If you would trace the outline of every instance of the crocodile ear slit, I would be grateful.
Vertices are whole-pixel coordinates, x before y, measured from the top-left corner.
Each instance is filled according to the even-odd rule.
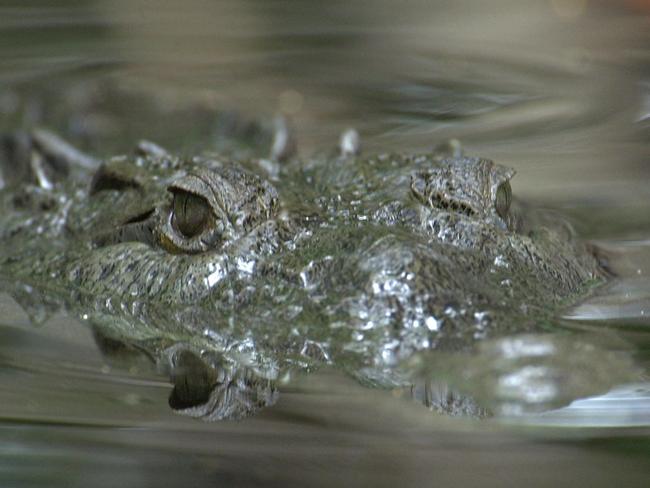
[[[94,246],[101,247],[126,242],[141,242],[151,246],[154,242],[153,232],[155,225],[155,209],[151,209],[129,219],[116,228],[101,233],[93,237],[92,242]]]
[[[124,222],[123,226],[124,225],[143,222],[147,220],[154,214],[156,208],[152,208],[142,213],[130,218]]]

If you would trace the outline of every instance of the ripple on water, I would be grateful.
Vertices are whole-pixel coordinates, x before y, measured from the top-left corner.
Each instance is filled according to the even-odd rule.
[[[647,200],[647,143],[643,141],[649,111],[646,60],[647,18],[618,9],[623,2],[607,2],[417,1],[395,7],[393,2],[259,2],[183,0],[158,3],[104,0],[62,1],[0,6],[0,81],[66,85],[110,76],[132,86],[190,91],[208,106],[227,104],[257,114],[285,110],[295,119],[301,151],[334,146],[342,127],[355,126],[363,137],[364,149],[429,149],[443,138],[458,137],[473,150],[518,168],[517,192],[543,199],[600,201]],[[30,318],[7,296],[0,294],[0,373],[2,392],[0,407],[0,486],[87,486],[200,485],[334,485],[349,482],[377,486],[423,486],[435,479],[441,486],[530,485],[646,486],[648,473],[647,430],[629,430],[621,443],[607,430],[599,443],[537,441],[516,431],[486,432],[493,424],[444,419],[392,399],[392,393],[368,389],[338,376],[313,375],[288,381],[276,406],[245,422],[206,424],[173,414],[166,405],[171,387],[146,361],[107,362],[98,352],[90,328],[36,300],[29,289],[20,299]],[[648,370],[649,359],[650,257],[648,242],[606,244],[620,278],[565,315],[576,334],[511,337],[485,343],[475,355],[419,357],[420,372],[458,384],[516,422],[546,426],[650,426],[650,385],[635,381],[631,354]],[[30,103],[19,125],[39,123],[84,139],[90,127],[110,141],[129,139],[156,136],[173,146],[186,148],[189,124],[186,118],[159,117],[154,123],[138,125],[130,102],[123,121],[88,114],[81,118],[62,117]],[[445,317],[462,313],[450,306],[441,317],[417,316],[405,324],[436,336]],[[2,124],[14,122],[21,105],[19,97],[4,85],[0,97]],[[359,304],[357,340],[363,342],[382,319]],[[369,384],[403,387],[392,372],[368,369],[362,373]],[[306,357],[328,361],[328,343],[304,340],[299,351]],[[378,275],[375,293],[409,294],[408,279],[384,282]],[[308,292],[319,288],[318,262],[312,262],[301,277]],[[257,346],[246,338],[228,345],[245,356]],[[226,271],[215,269],[205,277],[207,287],[217,286]],[[389,340],[380,352],[387,363],[394,357],[395,343]],[[439,387],[435,395],[463,403],[448,387]],[[204,329],[205,340],[224,340],[217,330]],[[240,262],[239,271],[249,273],[250,263]],[[333,317],[332,331],[346,328]],[[496,258],[494,267],[508,266]]]

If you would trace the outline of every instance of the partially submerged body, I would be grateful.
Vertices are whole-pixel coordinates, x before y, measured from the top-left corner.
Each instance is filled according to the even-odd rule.
[[[258,384],[276,379],[281,371],[331,364],[363,380],[385,386],[405,384],[396,367],[416,353],[431,351],[471,351],[477,343],[494,338],[541,331],[565,304],[577,299],[605,277],[598,263],[563,220],[545,218],[512,202],[510,183],[513,171],[484,159],[464,157],[457,150],[412,156],[392,155],[361,157],[344,147],[340,156],[303,162],[295,159],[271,167],[257,159],[238,159],[211,154],[181,159],[152,144],[140,144],[136,155],[111,158],[96,168],[62,156],[61,142],[54,139],[59,152],[55,159],[42,144],[27,144],[29,157],[12,162],[14,168],[28,165],[20,181],[4,191],[1,238],[7,251],[0,260],[0,275],[48,295],[93,324],[103,337],[126,342],[165,362],[208,366],[198,377],[223,385],[210,371],[228,366],[229,371],[251,370],[247,380],[233,372],[234,384],[256,385],[254,398],[240,399],[251,410],[274,399],[273,387]],[[52,159],[66,170],[52,171]],[[210,395],[199,387],[203,405]],[[188,350],[202,361],[190,360]]]

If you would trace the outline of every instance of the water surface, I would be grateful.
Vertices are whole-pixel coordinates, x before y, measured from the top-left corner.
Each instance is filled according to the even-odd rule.
[[[168,407],[169,379],[145,359],[129,356],[120,360],[103,357],[85,323],[62,312],[27,315],[9,295],[0,294],[0,483],[4,486],[101,486],[305,484],[441,485],[644,485],[649,467],[650,391],[647,372],[650,361],[650,247],[648,243],[650,75],[648,10],[613,1],[417,1],[398,8],[391,2],[166,1],[94,1],[0,3],[0,123],[6,127],[43,125],[83,143],[84,129],[100,136],[99,154],[128,150],[138,138],[151,138],[177,150],[215,145],[214,132],[198,132],[197,111],[184,106],[233,111],[267,125],[278,112],[291,119],[302,156],[332,150],[343,128],[354,127],[361,133],[364,151],[426,151],[449,137],[460,138],[468,151],[516,168],[515,194],[573,217],[578,232],[606,249],[618,278],[557,321],[565,328],[587,337],[604,352],[623,353],[637,371],[632,382],[623,382],[543,413],[483,420],[448,418],[430,411],[403,391],[365,388],[331,367],[281,379],[277,404],[244,421],[209,423],[176,414]],[[110,119],[98,112],[78,117],[85,87],[99,80],[117,84],[124,94],[103,103],[117,113]],[[53,93],[69,93],[47,110],[37,101]],[[591,378],[611,378],[594,356]],[[152,110],[178,116],[153,118]],[[480,355],[471,371],[483,371]],[[480,374],[473,387],[488,384]],[[435,358],[427,367],[440,367]]]

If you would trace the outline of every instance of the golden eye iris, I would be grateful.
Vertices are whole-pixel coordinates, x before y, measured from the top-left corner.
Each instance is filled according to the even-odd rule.
[[[208,202],[202,197],[186,192],[174,192],[173,207],[172,224],[184,237],[189,238],[193,237],[201,233],[204,229],[208,221],[210,209]]]
[[[498,186],[496,193],[495,208],[497,213],[500,217],[505,219],[508,213],[511,204],[512,198],[512,192],[510,184],[507,181]]]

